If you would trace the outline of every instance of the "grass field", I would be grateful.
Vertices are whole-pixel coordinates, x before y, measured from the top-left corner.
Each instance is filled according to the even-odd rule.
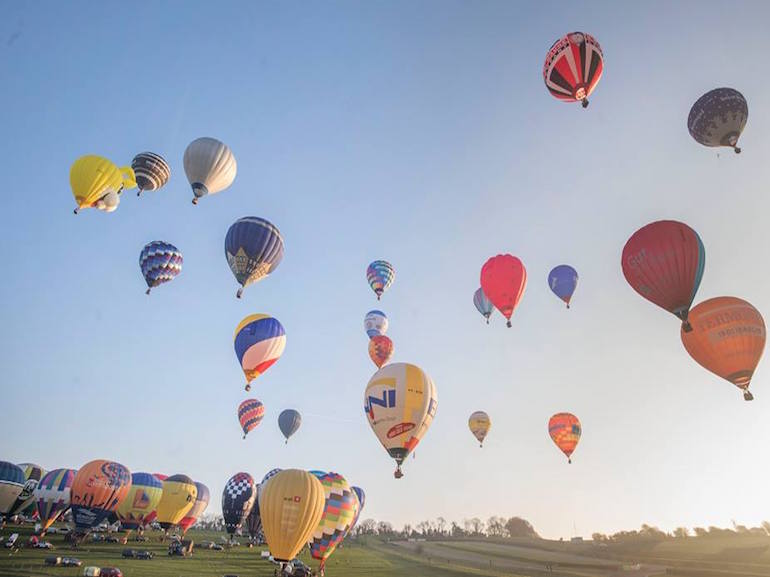
[[[328,561],[326,574],[330,577],[462,577],[480,576],[495,577],[605,577],[669,575],[684,577],[770,577],[770,537],[743,536],[680,539],[655,542],[612,543],[602,546],[591,543],[567,543],[543,540],[512,540],[472,539],[417,542],[398,541],[390,542],[374,537],[349,540]],[[221,551],[196,548],[193,556],[188,558],[167,556],[167,543],[160,543],[160,533],[148,533],[149,542],[122,544],[86,543],[74,552],[59,534],[48,536],[56,548],[52,551],[24,548],[17,550],[0,549],[0,577],[73,577],[82,575],[84,566],[118,566],[126,577],[221,577],[226,574],[254,577],[273,576],[275,565],[260,558],[261,547],[250,549],[244,545]],[[82,568],[46,567],[42,561],[49,555],[78,557],[84,563]],[[151,560],[122,559],[121,553],[124,548],[149,549],[157,556]],[[205,540],[220,542],[222,533],[191,530],[187,535],[197,543]],[[31,532],[31,526],[17,527],[9,526],[0,532],[4,537],[18,531],[25,540]],[[301,558],[313,568],[318,564],[304,552]]]

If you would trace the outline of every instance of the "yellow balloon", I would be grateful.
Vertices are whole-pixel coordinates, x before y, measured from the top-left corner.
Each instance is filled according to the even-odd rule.
[[[115,209],[116,204],[105,205],[104,198],[110,193],[119,194],[122,190],[137,187],[133,169],[127,166],[119,168],[108,159],[94,155],[85,155],[74,162],[70,171],[70,181],[72,192],[78,206],[75,212],[82,208],[97,207],[103,210],[111,211]]]
[[[395,478],[402,477],[401,466],[406,457],[415,449],[432,422],[437,408],[437,397],[435,385],[429,376],[417,366],[407,363],[393,363],[380,369],[372,376],[366,388],[364,399],[367,418],[375,434],[389,454],[397,463]]]
[[[483,411],[477,411],[472,413],[469,419],[468,425],[472,433],[480,443],[480,447],[483,446],[483,442],[491,426],[491,421],[487,413]]]
[[[275,474],[265,485],[259,497],[259,504],[264,533],[270,552],[277,561],[287,562],[295,558],[299,552],[309,541],[314,531],[318,526],[324,511],[325,501],[325,492],[322,484],[313,474],[297,469],[288,469]]]
[[[177,525],[191,509],[195,503],[197,496],[197,487],[191,478],[182,474],[178,474],[170,477],[163,481],[163,486],[162,495],[157,507],[157,520],[163,529],[170,529]]]
[[[133,473],[131,487],[125,498],[118,505],[116,513],[124,530],[130,531],[141,527],[146,524],[146,520],[151,512],[155,511],[162,496],[162,483],[148,473]]]

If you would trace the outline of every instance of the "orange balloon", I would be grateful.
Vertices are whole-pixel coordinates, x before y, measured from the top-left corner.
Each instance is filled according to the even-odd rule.
[[[753,400],[753,395],[748,390],[754,372],[763,352],[766,339],[766,330],[764,321],[759,311],[746,301],[735,297],[718,297],[704,301],[692,309],[689,314],[689,322],[693,329],[691,332],[681,331],[681,339],[686,350],[695,361],[708,370],[732,383],[743,391],[745,400]]]
[[[393,355],[394,347],[392,340],[385,335],[376,335],[370,339],[368,348],[370,357],[377,367],[380,368],[389,362]]]
[[[556,445],[567,456],[569,464],[571,462],[571,455],[574,451],[581,437],[582,429],[579,419],[574,415],[566,412],[554,414],[550,419],[548,424],[549,434]]]
[[[98,525],[114,511],[129,492],[132,482],[130,471],[124,466],[116,462],[105,460],[94,460],[80,467],[74,478],[71,490],[70,498],[73,520],[76,526],[76,532],[83,533]]]

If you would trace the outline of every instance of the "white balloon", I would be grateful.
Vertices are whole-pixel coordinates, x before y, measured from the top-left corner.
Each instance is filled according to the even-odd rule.
[[[190,183],[195,196],[192,203],[196,204],[199,198],[208,194],[215,194],[229,187],[234,180],[237,172],[237,165],[234,155],[228,146],[216,139],[208,137],[201,137],[190,143],[185,151],[183,161],[185,172]]]

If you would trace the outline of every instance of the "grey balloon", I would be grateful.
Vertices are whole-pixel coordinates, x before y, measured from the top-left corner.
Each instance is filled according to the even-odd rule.
[[[280,413],[278,420],[279,428],[285,437],[287,442],[290,437],[298,430],[301,424],[302,418],[299,412],[293,409],[286,409]]]

